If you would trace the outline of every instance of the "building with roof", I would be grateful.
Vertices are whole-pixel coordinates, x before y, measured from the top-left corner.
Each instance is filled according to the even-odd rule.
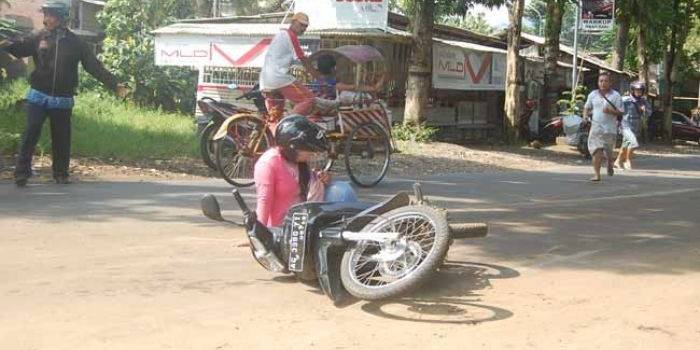
[[[505,95],[505,81],[506,43],[498,38],[447,26],[435,25],[432,83],[433,87],[426,123],[446,130],[454,140],[499,137],[503,127],[503,106]],[[251,16],[186,20],[155,30],[156,40],[156,63],[164,65],[189,66],[199,71],[198,98],[206,96],[229,100],[241,93],[226,88],[232,83],[249,88],[257,81],[265,50],[265,42],[287,24],[282,24],[284,12]],[[300,40],[304,48],[310,52],[320,48],[333,48],[345,45],[370,45],[380,50],[386,59],[384,67],[374,65],[365,68],[364,76],[380,70],[386,70],[390,78],[385,85],[384,97],[393,113],[394,121],[400,121],[403,116],[406,80],[411,47],[411,34],[407,31],[408,17],[389,12],[385,27],[343,28],[313,28],[313,24]],[[542,70],[537,60],[528,64],[533,75]],[[358,72],[345,70],[343,74],[352,78],[358,76]]]

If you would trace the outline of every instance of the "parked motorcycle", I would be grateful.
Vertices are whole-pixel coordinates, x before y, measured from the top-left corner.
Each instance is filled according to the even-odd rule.
[[[567,144],[576,147],[577,151],[587,159],[591,159],[591,155],[588,149],[588,139],[591,126],[590,120],[586,120],[576,115],[561,116],[563,123],[563,130]]]
[[[528,100],[525,104],[525,111],[519,118],[519,125],[520,133],[528,142],[537,148],[547,145],[556,144],[556,138],[562,134],[562,121],[560,117],[553,118],[547,121],[539,121],[536,133],[531,131],[529,123],[537,105],[536,101],[532,100]]]
[[[200,138],[200,150],[201,156],[205,164],[214,170],[217,170],[215,159],[217,142],[211,140],[222,124],[229,116],[240,113],[253,113],[250,109],[214,99],[209,97],[205,97],[197,101],[197,103],[203,115],[197,118],[198,134]],[[258,89],[257,83],[250,91],[235,99],[238,100],[245,99],[252,100],[259,112],[266,112],[264,98]],[[231,84],[227,88],[233,90],[238,88],[235,84]]]
[[[412,202],[407,193],[401,192],[379,204],[310,202],[298,204],[289,209],[281,228],[268,228],[257,220],[255,213],[250,210],[237,190],[233,190],[233,195],[242,211],[253,258],[268,271],[294,274],[297,279],[304,281],[318,281],[323,292],[338,305],[350,295],[362,300],[376,300],[398,296],[414,290],[431,277],[442,263],[453,240],[486,236],[488,229],[487,224],[448,224],[447,211],[427,204],[423,197],[420,184],[414,185],[415,198]],[[201,204],[204,215],[213,220],[225,222],[231,222],[223,218],[218,200],[212,195],[207,195],[202,198]]]

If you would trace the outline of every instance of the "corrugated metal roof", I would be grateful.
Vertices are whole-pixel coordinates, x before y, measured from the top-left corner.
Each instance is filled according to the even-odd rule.
[[[202,23],[176,23],[171,25],[154,30],[153,33],[158,34],[188,34],[225,35],[274,35],[284,26],[280,24],[258,23],[228,23],[224,24]]]
[[[449,45],[481,52],[490,52],[506,54],[508,52],[505,50],[493,47],[487,46],[466,42],[442,39],[438,38],[434,38],[433,41],[443,43]]]
[[[581,52],[578,52],[578,57],[583,60],[587,62],[602,68],[619,74],[625,74],[630,76],[634,76],[637,74],[635,72],[624,70],[626,71],[621,71],[616,69],[612,67],[605,61],[593,56],[591,56]],[[521,36],[525,39],[534,43],[538,45],[545,45],[545,38],[527,33],[521,33]],[[574,57],[574,48],[560,43],[560,50]]]
[[[231,36],[275,35],[281,28],[287,28],[289,25],[272,23],[187,23],[181,22],[154,30],[153,33],[170,35],[181,34],[197,34],[208,35]],[[389,28],[388,30],[374,29],[337,29],[309,30],[304,35],[319,35],[352,36],[389,36],[410,37],[410,33],[395,29]]]
[[[88,3],[104,7],[106,5],[106,1],[94,0],[80,0],[81,2]]]

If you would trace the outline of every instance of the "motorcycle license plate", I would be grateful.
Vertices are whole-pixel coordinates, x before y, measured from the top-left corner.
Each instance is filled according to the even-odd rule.
[[[303,270],[306,244],[306,232],[308,221],[308,213],[294,213],[292,217],[289,260],[288,266],[290,271],[300,272]]]

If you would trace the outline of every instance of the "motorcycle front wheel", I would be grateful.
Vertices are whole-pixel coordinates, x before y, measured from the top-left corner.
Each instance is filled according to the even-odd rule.
[[[445,212],[428,206],[418,205],[395,209],[375,219],[362,230],[366,232],[399,232],[398,239],[387,242],[361,241],[344,253],[341,263],[341,280],[346,290],[356,298],[367,300],[377,300],[399,296],[415,289],[431,277],[443,260],[449,247],[449,229]]]

